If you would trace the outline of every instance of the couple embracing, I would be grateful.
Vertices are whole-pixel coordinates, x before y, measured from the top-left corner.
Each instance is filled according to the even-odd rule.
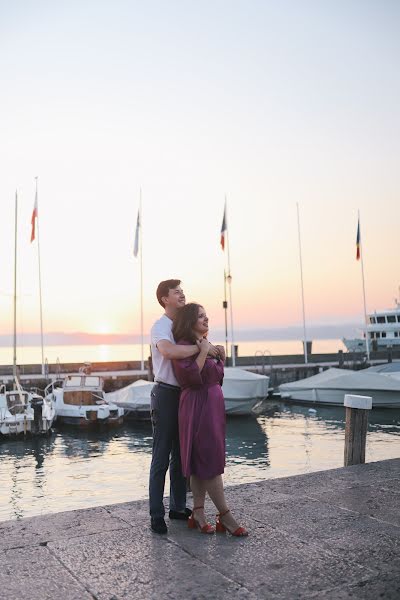
[[[206,534],[227,531],[238,538],[247,535],[247,531],[237,523],[227,505],[224,492],[222,476],[225,464],[225,406],[221,387],[224,373],[225,352],[222,346],[214,346],[207,340],[208,320],[204,307],[195,303],[186,304],[180,280],[171,279],[159,283],[157,290],[157,300],[164,309],[164,315],[154,323],[151,332],[151,344],[155,382],[151,397],[151,415],[153,431],[153,445],[149,487],[151,529],[158,534],[167,533],[163,499],[166,473],[169,467],[170,477],[170,495],[169,518],[187,521],[189,527]],[[204,510],[207,493],[218,510],[215,527],[208,522]],[[187,478],[190,478],[190,484],[193,495],[193,511],[186,507]]]

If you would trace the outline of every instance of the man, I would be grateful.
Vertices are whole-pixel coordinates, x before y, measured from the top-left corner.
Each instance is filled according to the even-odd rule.
[[[151,529],[158,534],[167,533],[167,527],[164,519],[165,511],[163,500],[166,473],[169,466],[170,476],[170,492],[169,519],[187,520],[192,511],[186,507],[186,478],[182,475],[180,455],[178,421],[178,414],[180,390],[172,368],[171,359],[187,358],[199,353],[198,345],[176,345],[171,330],[173,320],[179,309],[185,305],[185,296],[180,286],[181,280],[171,279],[159,283],[156,294],[158,301],[165,311],[164,315],[155,322],[151,330],[151,346],[155,384],[151,394],[151,415],[153,431],[153,447],[149,486]],[[224,353],[222,347],[210,345],[210,354],[216,357]]]

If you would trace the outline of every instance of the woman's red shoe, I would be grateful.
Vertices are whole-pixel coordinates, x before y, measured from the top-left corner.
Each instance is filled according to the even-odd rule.
[[[225,533],[227,530],[233,537],[243,537],[248,536],[248,531],[244,527],[240,526],[234,530],[230,530],[227,526],[222,523],[221,518],[231,511],[229,509],[222,513],[218,513],[216,516],[216,532],[221,533]]]
[[[215,532],[215,528],[211,525],[208,523],[202,526],[200,524],[195,518],[194,516],[194,512],[199,509],[204,509],[204,505],[199,507],[194,507],[193,510],[192,514],[189,518],[187,522],[188,522],[188,528],[193,529],[199,529],[200,532],[206,534],[212,534]]]

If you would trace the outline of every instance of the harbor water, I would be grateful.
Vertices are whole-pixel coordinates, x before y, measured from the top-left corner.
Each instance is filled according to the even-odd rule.
[[[147,498],[148,476],[151,457],[151,423],[131,422],[119,429],[106,432],[81,432],[71,429],[56,430],[49,438],[1,440],[0,445],[0,520],[16,519],[36,515]],[[226,486],[338,467],[343,466],[345,409],[338,407],[313,407],[283,403],[272,400],[265,402],[262,413],[256,418],[229,418],[227,424],[226,468],[224,476]],[[366,458],[367,462],[400,457],[400,409],[370,411]]]

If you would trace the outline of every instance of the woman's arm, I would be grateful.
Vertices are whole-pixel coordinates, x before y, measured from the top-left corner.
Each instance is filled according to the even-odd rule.
[[[200,351],[196,359],[196,362],[199,368],[200,373],[201,372],[204,366],[207,355],[209,351],[210,344],[207,339],[203,338],[199,343],[198,341],[198,347]]]

